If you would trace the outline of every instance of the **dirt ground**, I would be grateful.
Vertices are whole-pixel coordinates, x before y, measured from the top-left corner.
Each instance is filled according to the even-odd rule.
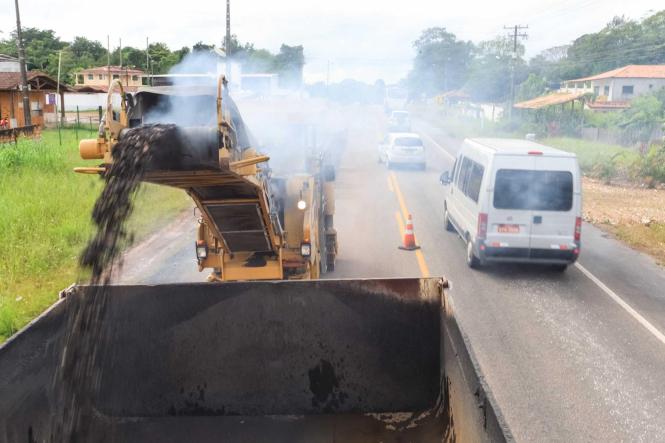
[[[665,189],[650,189],[642,187],[626,185],[607,185],[595,179],[583,178],[583,215],[585,220],[612,234],[635,248],[654,256],[661,264],[665,263]]]

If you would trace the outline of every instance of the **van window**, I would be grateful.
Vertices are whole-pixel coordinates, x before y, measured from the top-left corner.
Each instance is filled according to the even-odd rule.
[[[535,171],[502,169],[497,171],[494,192],[494,208],[501,209],[536,210],[555,211],[568,211],[572,208],[573,196],[573,177],[570,171]]]
[[[472,162],[472,169],[469,178],[468,183],[465,190],[465,194],[471,199],[476,202],[478,202],[479,195],[483,176],[484,172],[484,167],[478,163]]]
[[[457,178],[456,184],[459,189],[464,193],[464,187],[470,173],[471,167],[471,162],[467,157],[463,157],[459,172]]]

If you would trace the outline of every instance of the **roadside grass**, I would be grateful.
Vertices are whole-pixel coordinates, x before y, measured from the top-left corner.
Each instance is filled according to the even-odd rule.
[[[544,144],[576,154],[581,168],[585,175],[603,180],[608,184],[614,179],[621,179],[627,181],[642,182],[650,176],[659,176],[660,170],[652,171],[645,167],[651,161],[641,156],[636,150],[606,143],[589,141],[572,137],[551,137],[537,140]],[[538,133],[538,128],[523,122],[499,122],[483,121],[460,114],[456,111],[419,104],[411,107],[412,112],[429,123],[444,130],[449,136],[460,140],[469,137],[497,137],[524,138],[527,133]]]
[[[660,265],[665,265],[665,223],[652,223],[648,225],[626,225],[624,224],[615,226],[611,225],[602,225],[601,227],[613,234],[619,239],[630,245],[632,247],[648,254],[655,258]]]
[[[10,144],[0,145],[0,343],[57,300],[59,291],[74,282],[87,279],[87,273],[78,267],[78,255],[93,231],[90,216],[93,205],[102,187],[102,181],[95,176],[76,174],[71,171],[74,166],[95,165],[98,161],[82,161],[78,155],[78,145],[74,130],[62,130],[63,143],[60,147],[57,130],[44,130],[40,140],[20,140],[17,146]],[[135,202],[136,209],[128,225],[138,241],[159,225],[166,224],[178,213],[189,206],[189,200],[181,190],[145,184],[140,191]],[[88,136],[79,131],[79,137]]]
[[[608,144],[567,137],[559,137],[555,138],[547,138],[542,140],[543,144],[576,154],[581,168],[586,173],[608,179],[612,173],[627,175],[632,165],[639,161],[640,157],[639,153],[635,150],[617,145]],[[610,168],[609,170],[603,170],[603,167]],[[608,177],[602,177],[606,174]]]

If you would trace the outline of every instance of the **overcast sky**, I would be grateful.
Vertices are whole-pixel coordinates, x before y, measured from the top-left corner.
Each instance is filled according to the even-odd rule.
[[[405,76],[409,69],[414,53],[412,43],[423,29],[433,26],[444,26],[460,38],[476,42],[492,38],[505,32],[503,25],[528,24],[527,55],[533,55],[546,48],[567,43],[582,34],[597,31],[616,15],[639,18],[665,7],[663,0],[459,0],[455,1],[429,0],[343,0],[316,2],[309,0],[231,0],[232,31],[243,42],[253,42],[256,47],[277,51],[282,43],[304,45],[306,58],[305,76],[308,81],[325,80],[329,61],[331,81],[339,81],[350,77],[372,82],[378,78],[393,82]],[[20,0],[22,26],[53,29],[65,41],[79,35],[105,42],[109,34],[112,46],[118,46],[118,38],[122,37],[123,45],[144,47],[146,38],[167,43],[172,49],[191,45],[199,41],[221,44],[225,30],[225,0],[187,0],[179,2],[160,0],[114,0],[110,2],[56,2],[49,0]],[[5,38],[16,25],[12,0],[4,0],[0,13],[0,37]]]

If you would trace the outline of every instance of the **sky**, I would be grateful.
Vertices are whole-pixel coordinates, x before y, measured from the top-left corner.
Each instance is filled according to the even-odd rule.
[[[448,0],[337,0],[333,1],[291,0],[231,0],[232,32],[243,42],[252,42],[256,47],[278,52],[281,43],[304,46],[306,59],[305,78],[308,82],[325,81],[328,75],[332,83],[350,77],[370,83],[380,78],[389,83],[396,82],[408,74],[414,54],[413,43],[424,29],[435,26],[445,27],[462,39],[476,42],[490,39],[508,32],[503,26],[528,25],[527,56],[532,56],[547,48],[568,43],[583,34],[598,31],[616,15],[637,19],[664,8],[663,0],[487,0],[452,1]],[[165,42],[173,49],[191,45],[199,41],[220,45],[225,32],[225,2],[221,0],[188,0],[184,2],[157,0],[115,0],[111,2],[85,3],[69,1],[55,2],[48,0],[20,0],[22,26],[53,29],[62,40],[70,40],[79,35],[104,42],[110,36],[112,47],[117,47],[121,37],[123,46],[145,47],[147,37],[153,42]],[[15,27],[13,0],[2,0],[3,6],[0,11],[0,38],[6,38]]]

